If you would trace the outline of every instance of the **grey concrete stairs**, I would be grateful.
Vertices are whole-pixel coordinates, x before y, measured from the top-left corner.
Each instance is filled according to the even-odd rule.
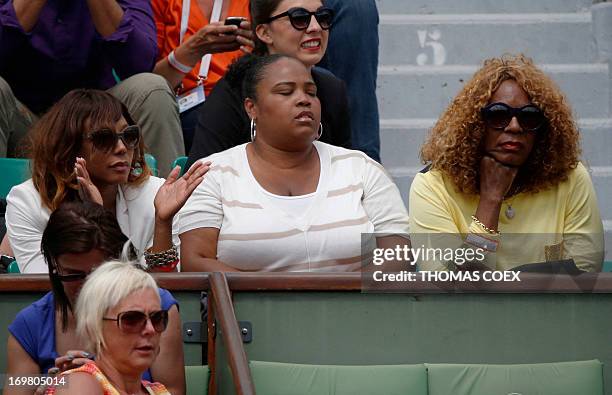
[[[410,185],[415,174],[422,166],[418,155],[419,149],[428,131],[454,96],[486,58],[501,55],[506,52],[516,53],[521,52],[533,58],[560,86],[567,95],[578,120],[582,136],[583,161],[590,166],[607,235],[612,239],[612,136],[612,79],[609,56],[602,56],[601,44],[594,33],[592,6],[593,0],[516,0],[510,1],[488,0],[377,0],[380,16],[380,61],[377,92],[381,117],[381,149],[382,161],[396,181],[406,204]]]

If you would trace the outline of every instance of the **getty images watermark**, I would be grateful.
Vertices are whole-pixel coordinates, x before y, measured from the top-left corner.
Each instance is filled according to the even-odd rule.
[[[490,284],[508,284],[521,283],[520,269],[500,270],[496,254],[492,253],[486,239],[478,240],[474,243],[468,238],[461,235],[437,234],[420,235],[411,239],[406,235],[391,239],[371,234],[362,234],[362,255],[364,259],[362,266],[362,291],[367,292],[405,292],[437,290],[455,292],[458,284],[479,286]]]
[[[487,251],[481,248],[468,247],[454,248],[437,248],[421,246],[415,248],[408,245],[398,245],[392,248],[374,248],[372,254],[372,264],[374,268],[368,272],[374,282],[414,282],[418,281],[451,282],[463,281],[512,282],[520,282],[519,271],[494,271],[490,269],[490,264],[487,260]],[[415,265],[417,264],[426,270],[415,272]],[[410,270],[401,270],[402,266]]]

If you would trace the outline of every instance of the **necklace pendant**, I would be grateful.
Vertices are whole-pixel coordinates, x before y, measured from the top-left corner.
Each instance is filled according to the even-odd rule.
[[[506,208],[505,212],[505,216],[509,219],[513,219],[515,216],[515,211],[510,205]]]

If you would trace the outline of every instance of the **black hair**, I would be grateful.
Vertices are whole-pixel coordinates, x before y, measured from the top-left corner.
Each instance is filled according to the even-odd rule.
[[[63,254],[70,253],[77,254],[86,253],[94,249],[101,250],[107,260],[120,258],[124,247],[128,239],[122,232],[114,214],[97,203],[74,201],[75,202],[64,202],[51,214],[41,239],[41,249],[48,266],[56,308],[60,311],[62,323],[62,330],[66,330],[68,309],[72,310],[72,306],[65,293],[63,285],[58,276],[60,271],[57,261],[57,257]]]
[[[249,54],[243,56],[235,61],[230,67],[225,77],[233,90],[240,91],[242,99],[250,98],[257,101],[256,88],[263,78],[267,67],[284,58],[295,59],[286,55],[278,54],[259,56]]]
[[[251,17],[251,24],[253,32],[254,42],[255,45],[253,53],[256,55],[264,55],[268,54],[268,50],[267,45],[258,38],[256,31],[257,26],[266,23],[268,19],[272,16],[272,12],[278,7],[282,0],[251,0],[250,2],[249,9]]]

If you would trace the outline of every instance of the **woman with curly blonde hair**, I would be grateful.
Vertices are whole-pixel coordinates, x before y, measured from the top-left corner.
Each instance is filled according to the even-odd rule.
[[[428,171],[417,175],[410,189],[410,223],[414,246],[432,246],[432,236],[424,237],[424,233],[446,234],[456,247],[468,245],[485,250],[468,265],[442,258],[424,260],[419,264],[423,270],[465,269],[469,266],[494,270],[507,270],[522,264],[573,259],[579,269],[586,271],[600,271],[603,258],[603,228],[593,187],[587,170],[580,162],[579,133],[566,98],[554,82],[523,55],[487,59],[455,98],[435,125],[421,150],[422,162],[428,164]]]

